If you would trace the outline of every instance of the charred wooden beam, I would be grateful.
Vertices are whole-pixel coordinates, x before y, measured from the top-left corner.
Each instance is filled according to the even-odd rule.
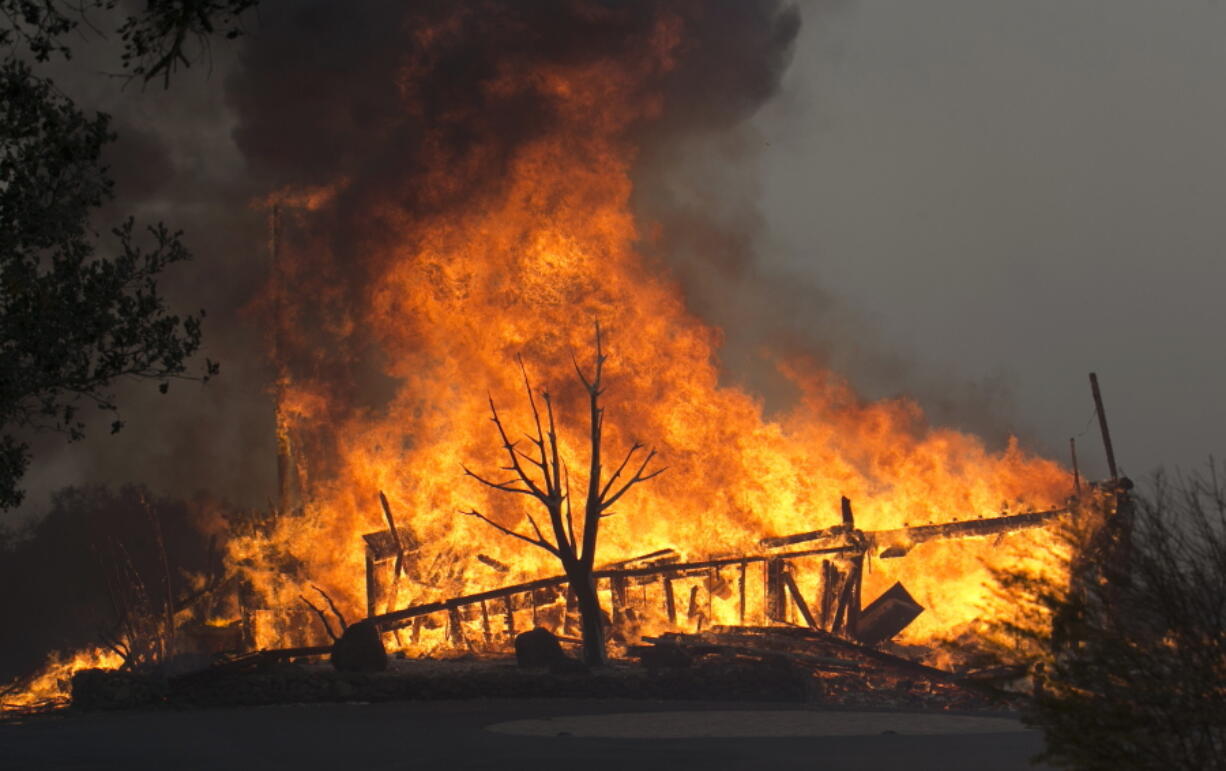
[[[480,562],[500,573],[508,573],[511,567],[494,558],[484,554],[479,553],[476,558]]]
[[[764,575],[765,616],[768,621],[786,621],[786,604],[784,594],[783,576],[786,569],[784,561],[777,559],[767,560]]]
[[[820,621],[821,628],[828,631],[832,629],[837,598],[842,589],[843,573],[829,560],[822,560],[821,592],[819,605]]]
[[[671,577],[666,575],[663,579],[663,583],[667,616],[670,624],[676,624],[676,606]]]
[[[1044,511],[927,525],[882,531],[866,532],[865,535],[873,545],[887,547],[896,545],[906,548],[919,543],[936,539],[953,539],[1002,534],[1019,530],[1045,526],[1054,519],[1068,513],[1068,509],[1054,509]]]
[[[887,548],[894,546],[908,547],[915,544],[939,538],[955,539],[999,534],[1046,525],[1055,518],[1068,513],[1068,509],[1062,508],[1042,511],[995,517],[982,517],[967,520],[878,531],[865,531],[861,534],[871,546]],[[837,541],[847,542],[850,532],[844,525],[830,528],[778,537],[762,539],[760,543],[768,549],[808,542]],[[851,550],[855,547],[850,544],[845,549]]]
[[[618,570],[671,564],[680,562],[682,556],[670,547],[635,557],[617,561],[603,566],[597,570]]]
[[[692,586],[690,592],[686,618],[695,624],[696,631],[702,631],[706,617],[699,603],[699,586]]]
[[[513,595],[528,592],[537,588],[564,585],[567,581],[566,577],[552,577],[488,591],[476,594],[423,604],[371,617],[370,621],[384,631],[405,626],[407,621],[419,616],[475,604],[484,600],[507,599],[510,609],[509,598]]]
[[[785,571],[782,576],[783,583],[804,620],[810,629],[818,629],[817,624],[807,604],[804,600],[797,586],[793,577],[790,573]]]
[[[504,618],[507,635],[509,640],[513,640],[515,636],[514,609],[511,595],[507,594],[502,597],[504,604]]]
[[[865,556],[863,553],[853,558],[851,571],[849,575],[848,582],[850,588],[849,599],[847,606],[847,615],[846,634],[852,637],[856,636],[859,626],[862,604],[861,597]]]
[[[451,607],[448,613],[448,638],[452,644],[457,646],[466,645],[468,644],[463,632],[463,624],[458,611],[457,607]]]
[[[863,556],[853,559],[841,585],[831,628],[831,632],[837,635],[854,636],[855,625],[859,614],[859,587],[863,562]]]
[[[616,625],[623,623],[625,619],[625,609],[628,603],[627,590],[627,580],[624,576],[617,575],[610,577],[612,622]]]
[[[741,624],[744,624],[746,616],[746,576],[748,564],[746,560],[742,560],[739,564],[738,589],[739,599],[739,620]]]
[[[376,564],[368,547],[365,551],[365,571],[366,593],[366,612],[367,618],[375,615],[378,597],[376,573]]]

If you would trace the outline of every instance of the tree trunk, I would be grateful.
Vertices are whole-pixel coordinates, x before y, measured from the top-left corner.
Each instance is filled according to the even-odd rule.
[[[589,666],[603,666],[605,662],[605,648],[603,614],[591,568],[580,564],[567,571],[571,588],[575,594],[581,616],[581,636],[583,644],[583,662]]]

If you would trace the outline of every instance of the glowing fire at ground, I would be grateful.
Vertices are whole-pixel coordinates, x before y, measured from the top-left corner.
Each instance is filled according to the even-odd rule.
[[[74,674],[85,669],[117,669],[124,663],[119,654],[104,648],[96,648],[69,654],[52,654],[42,669],[32,677],[9,684],[6,690],[0,692],[0,711],[40,709],[68,704],[71,680]]]

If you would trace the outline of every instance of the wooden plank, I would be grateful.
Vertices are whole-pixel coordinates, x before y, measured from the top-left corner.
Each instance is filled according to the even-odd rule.
[[[830,560],[822,560],[821,597],[819,604],[820,622],[820,627],[825,630],[830,631],[833,625],[837,598],[841,589],[843,576],[841,572]]]
[[[484,600],[500,599],[535,589],[562,585],[568,582],[564,576],[542,579],[461,597],[428,603],[374,616],[369,620],[382,629],[388,630],[406,625],[405,622],[417,616],[476,604]]]
[[[940,538],[953,539],[991,535],[1044,526],[1055,518],[1068,513],[1068,508],[1063,508],[994,517],[977,517],[937,524],[915,526],[879,531],[864,531],[863,535],[873,547],[884,547],[894,544],[913,544]],[[759,543],[768,548],[777,548],[783,546],[815,541],[846,540],[847,532],[843,525],[831,528],[762,539]],[[856,547],[848,545],[844,550],[853,551]]]
[[[625,622],[625,609],[628,603],[627,592],[627,579],[622,576],[614,576],[610,578],[612,622],[616,625]]]
[[[764,585],[765,613],[768,621],[785,622],[786,618],[784,590],[782,577],[785,569],[785,564],[783,560],[771,559],[766,562],[766,569],[764,573]]]
[[[692,586],[690,592],[687,613],[687,619],[695,624],[696,631],[701,631],[704,624],[705,617],[698,601],[699,590],[699,586]]]
[[[466,645],[467,641],[463,633],[462,622],[458,609],[454,607],[449,609],[448,614],[449,621],[448,632],[449,640],[456,646]]]
[[[900,582],[896,582],[863,610],[858,622],[855,636],[858,641],[867,645],[876,645],[895,636],[919,616],[924,610],[906,590]]]
[[[743,560],[739,564],[738,593],[739,595],[739,619],[741,624],[745,624],[746,612],[746,585],[747,561]]]
[[[793,577],[790,573],[785,571],[782,576],[783,583],[809,628],[814,629],[818,628],[817,623],[804,600],[797,586]]]
[[[492,644],[492,634],[487,605],[483,600],[480,604],[482,623],[482,628],[484,640],[487,647]]]
[[[367,608],[367,617],[375,616],[377,598],[375,563],[370,548],[368,546],[365,550],[366,610]]]
[[[663,580],[667,616],[670,624],[676,624],[676,609],[675,600],[671,578],[666,575]]]
[[[858,629],[861,610],[861,598],[863,571],[865,556],[862,554],[852,559],[852,568],[849,576],[850,594],[847,609],[847,615],[846,634],[851,637],[855,637]]]

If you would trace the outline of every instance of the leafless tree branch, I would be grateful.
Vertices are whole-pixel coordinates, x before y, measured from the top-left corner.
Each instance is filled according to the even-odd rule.
[[[305,604],[313,611],[317,614],[324,626],[325,630],[334,642],[340,639],[333,631],[331,625],[324,611],[310,602],[304,595],[300,595],[300,600]]]
[[[491,519],[475,509],[459,512],[467,516],[472,516],[477,518],[506,535],[514,537],[550,552],[559,557],[558,549],[542,537],[539,537],[539,529],[533,520],[529,518],[534,528],[538,533],[538,538],[534,539],[502,525]]]
[[[311,584],[312,588],[321,595],[337,619],[342,632],[348,628],[348,624],[345,618],[329,595],[317,585]]]

